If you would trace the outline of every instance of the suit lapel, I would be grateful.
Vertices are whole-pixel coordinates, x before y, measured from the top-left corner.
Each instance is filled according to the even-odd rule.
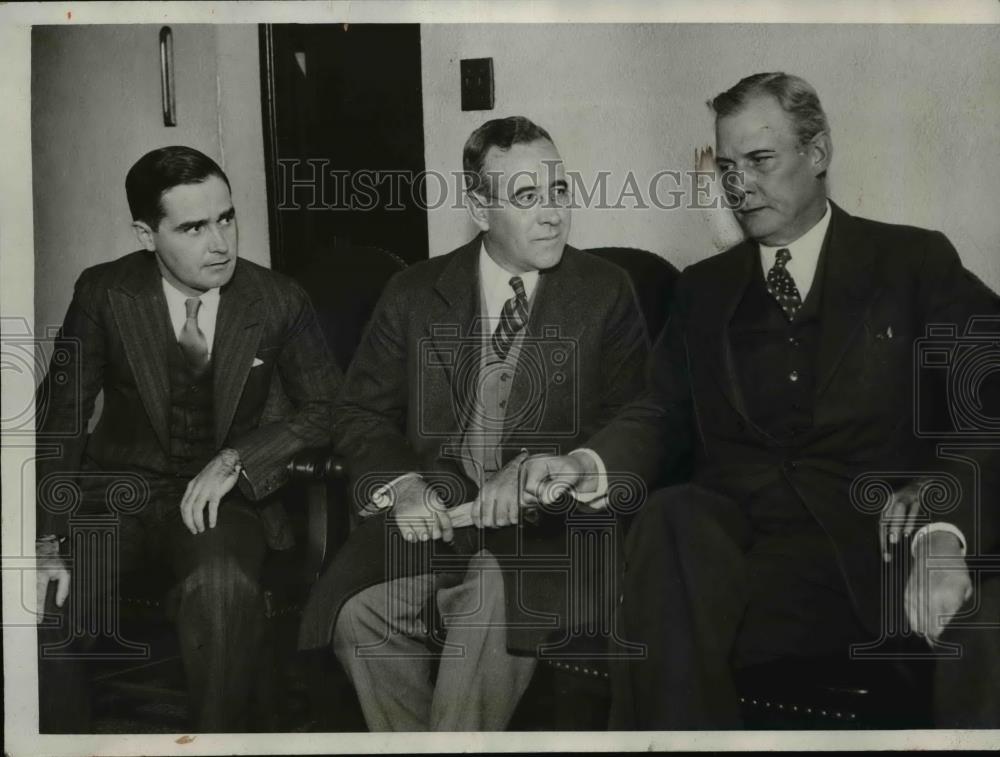
[[[458,412],[458,429],[464,428],[474,407],[476,387],[478,383],[480,358],[480,338],[473,328],[480,314],[478,264],[481,236],[480,235],[455,252],[433,286],[440,298],[432,306],[427,318],[429,326],[428,336],[435,354],[425,356],[442,368],[449,386],[426,385],[421,387],[420,396],[428,400],[435,397],[447,396],[453,399],[453,406]],[[423,366],[418,366],[420,381],[435,381],[440,372],[424,370]]]
[[[259,315],[262,296],[251,280],[245,267],[238,262],[232,279],[221,291],[213,348],[213,387],[216,447],[221,446],[229,430],[261,339],[260,319]]]
[[[866,310],[880,290],[874,271],[874,251],[869,240],[857,232],[855,220],[831,202],[831,220],[825,244],[824,278],[821,305],[822,335],[817,356],[816,372],[816,398],[820,396],[827,387],[837,367],[844,356],[852,338],[863,321]]]
[[[697,304],[698,314],[696,318],[700,324],[713,366],[710,373],[717,378],[721,389],[729,402],[745,419],[749,420],[736,369],[729,330],[730,323],[753,274],[753,265],[759,265],[759,252],[756,244],[746,240],[731,251],[732,259],[717,281],[713,297],[704,299]]]
[[[164,450],[169,450],[168,414],[169,410],[169,380],[167,350],[171,345],[173,332],[159,274],[153,253],[149,253],[147,258],[118,286],[108,291],[109,302],[138,391],[157,438]]]

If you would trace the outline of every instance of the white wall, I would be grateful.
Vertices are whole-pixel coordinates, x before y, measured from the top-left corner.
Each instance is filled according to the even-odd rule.
[[[268,266],[270,262],[263,155],[257,26],[174,25],[173,30],[178,126],[163,127],[159,78],[158,25],[139,25],[37,27],[33,30],[31,107],[35,246],[35,298],[36,334],[62,321],[77,275],[87,266],[114,259],[139,247],[132,232],[124,188],[126,171],[145,152],[167,144],[187,144],[218,160],[231,179],[239,221],[241,255]]]
[[[614,198],[630,169],[647,182],[658,169],[693,169],[695,148],[715,142],[707,100],[753,71],[782,70],[803,76],[817,88],[830,119],[835,150],[830,196],[849,212],[883,220],[939,228],[951,238],[968,266],[996,289],[1000,289],[1000,217],[995,209],[1000,191],[1000,37],[996,27],[969,26],[601,25],[423,25],[422,32],[424,119],[427,168],[451,172],[461,168],[461,148],[470,131],[487,119],[523,113],[551,132],[568,167],[591,177],[602,168],[613,172]],[[570,241],[577,246],[626,245],[651,249],[682,267],[714,252],[704,211],[690,210],[577,210]],[[496,99],[494,111],[461,112],[458,60],[470,57],[493,57]],[[444,207],[430,213],[429,231],[431,254],[444,253],[466,240],[473,230],[462,211]]]

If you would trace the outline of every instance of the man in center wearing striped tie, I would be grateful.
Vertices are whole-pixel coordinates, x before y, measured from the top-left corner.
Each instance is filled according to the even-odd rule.
[[[626,272],[616,266],[568,246],[571,197],[562,161],[549,133],[524,117],[512,117],[486,122],[467,139],[463,155],[467,207],[480,233],[460,248],[407,269],[389,283],[351,366],[335,414],[334,438],[340,453],[348,457],[357,504],[367,515],[317,587],[304,616],[301,643],[304,648],[332,647],[355,687],[369,728],[376,731],[503,730],[535,670],[537,646],[558,633],[566,620],[567,571],[517,570],[535,556],[566,554],[565,512],[530,519],[519,509],[517,473],[526,453],[570,451],[640,389],[648,335]],[[471,525],[462,525],[456,513],[468,510]],[[428,649],[442,647],[438,662]],[[472,508],[450,509],[470,501]]]

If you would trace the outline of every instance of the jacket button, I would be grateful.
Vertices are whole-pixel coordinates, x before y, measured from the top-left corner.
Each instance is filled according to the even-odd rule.
[[[618,599],[618,603],[619,605],[623,605],[624,601],[624,593],[620,593]]]
[[[793,383],[798,381],[799,377],[798,371],[792,370],[788,375],[788,380]]]

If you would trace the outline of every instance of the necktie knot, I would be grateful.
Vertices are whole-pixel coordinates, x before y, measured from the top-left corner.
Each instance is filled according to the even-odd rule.
[[[492,337],[492,343],[494,351],[500,359],[506,359],[509,352],[517,335],[524,327],[528,320],[528,309],[527,298],[522,279],[518,276],[514,276],[509,279],[509,283],[515,295],[507,300],[502,309],[498,325]]]
[[[526,300],[526,294],[523,282],[520,276],[514,276],[509,279],[509,284],[513,290],[518,300]]]
[[[782,248],[777,250],[776,257],[776,265],[783,267],[787,266],[787,263],[791,261],[791,256],[790,251],[786,248]]]
[[[202,303],[198,297],[185,299],[185,307],[186,319],[178,337],[178,343],[193,373],[197,376],[201,375],[207,368],[209,361],[209,351],[206,337],[198,326],[197,315]]]

